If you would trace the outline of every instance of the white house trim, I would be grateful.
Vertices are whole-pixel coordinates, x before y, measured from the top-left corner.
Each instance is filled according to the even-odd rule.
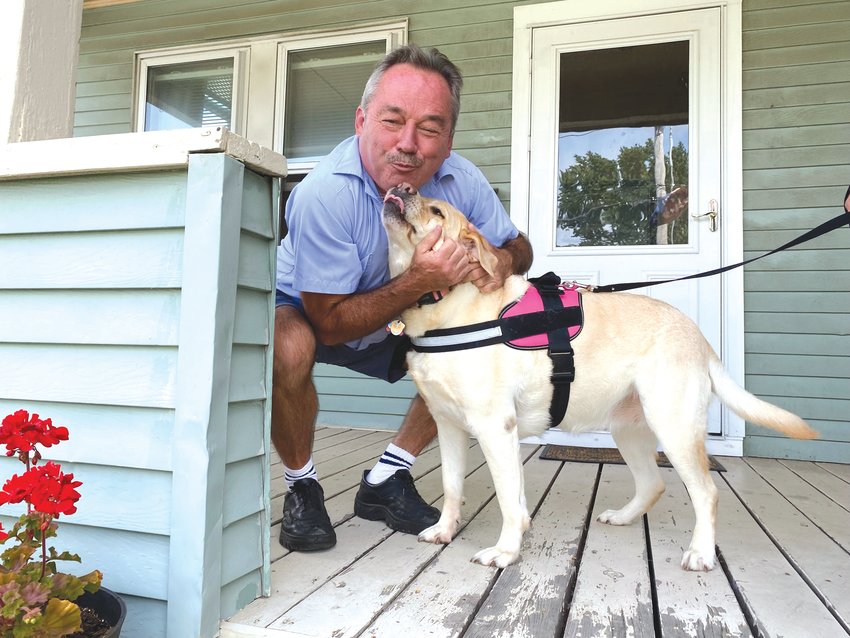
[[[283,176],[287,173],[286,161],[281,155],[237,135],[223,128],[213,127],[200,129],[93,136],[86,139],[86,144],[75,143],[73,138],[40,141],[24,145],[8,145],[0,148],[0,180],[42,177],[86,173],[120,172],[128,170],[161,169],[166,166],[181,167],[188,165],[189,154],[199,152],[225,152],[259,173],[274,176]]]

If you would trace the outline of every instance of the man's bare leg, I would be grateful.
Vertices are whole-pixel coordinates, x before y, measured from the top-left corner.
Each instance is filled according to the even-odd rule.
[[[316,419],[318,411],[318,399],[312,376],[315,354],[315,337],[312,329],[299,310],[290,306],[280,306],[276,309],[275,320],[271,441],[287,468],[302,468],[311,457],[313,445]]]
[[[312,451],[318,404],[317,393],[311,376],[315,358],[315,337],[312,329],[299,310],[290,306],[280,306],[276,308],[275,320],[271,439],[286,468],[287,476],[291,470],[306,477],[295,481],[295,476],[287,477],[289,491],[285,497],[281,526],[280,543],[292,551],[310,551],[330,548],[336,544],[336,536],[324,505],[324,494],[312,467]]]
[[[417,394],[410,406],[402,424],[396,436],[393,440],[394,444],[410,453],[414,456],[418,456],[421,452],[437,435],[436,425],[423,399]]]

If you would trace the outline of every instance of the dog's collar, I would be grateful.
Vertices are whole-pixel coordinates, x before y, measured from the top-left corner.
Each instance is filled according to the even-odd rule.
[[[450,290],[434,291],[427,293],[418,299],[417,303],[417,307],[421,307],[427,305],[431,305],[436,303],[443,299]]]

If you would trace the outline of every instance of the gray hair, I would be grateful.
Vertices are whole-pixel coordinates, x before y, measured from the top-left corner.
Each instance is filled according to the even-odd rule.
[[[460,111],[460,96],[463,83],[462,75],[458,67],[443,54],[435,48],[425,50],[414,44],[406,44],[389,52],[377,66],[366,83],[360,105],[365,113],[371,100],[384,73],[391,67],[397,64],[408,64],[419,69],[439,73],[446,81],[450,91],[451,100],[450,104],[451,112],[451,132],[454,133]]]

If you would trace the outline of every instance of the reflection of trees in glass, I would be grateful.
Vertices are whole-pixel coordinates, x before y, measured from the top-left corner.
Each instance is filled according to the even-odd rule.
[[[558,202],[558,227],[567,231],[574,239],[567,241],[571,245],[638,245],[655,244],[657,222],[653,213],[656,208],[656,187],[654,175],[655,159],[653,142],[650,138],[644,144],[620,148],[617,159],[609,159],[591,151],[582,156],[575,156],[575,164],[560,172]],[[672,148],[673,177],[675,184],[671,183],[670,155],[665,155],[666,177],[665,192],[669,193],[676,185],[688,183],[688,152],[680,142]],[[674,225],[670,243],[687,243],[687,214]]]

